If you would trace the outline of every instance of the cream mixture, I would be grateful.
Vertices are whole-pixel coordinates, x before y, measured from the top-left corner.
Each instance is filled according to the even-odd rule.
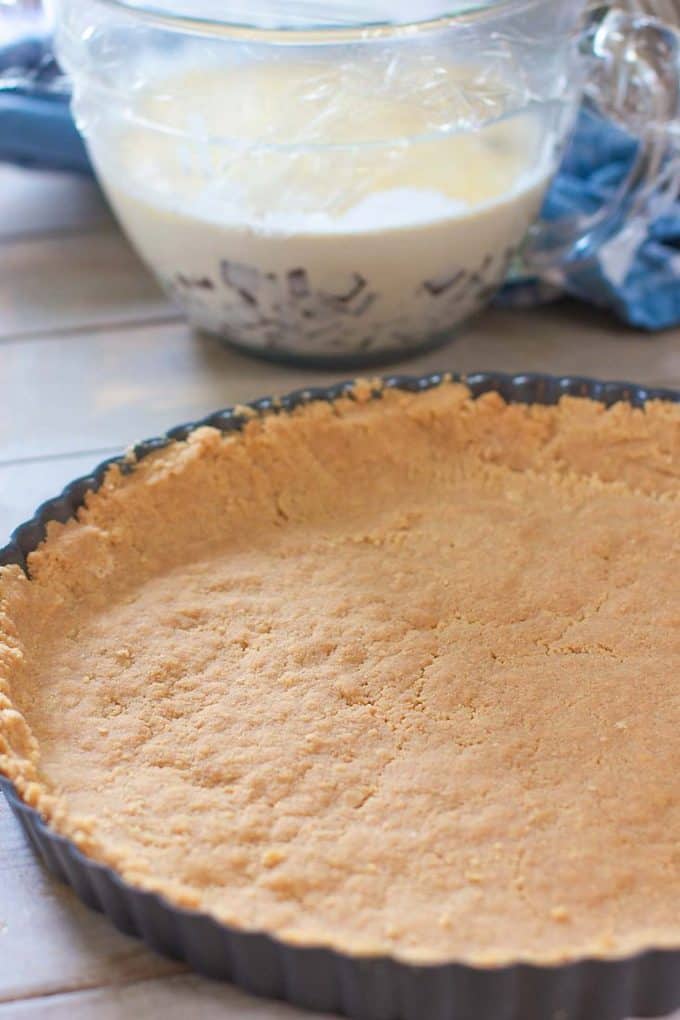
[[[328,357],[404,349],[440,335],[488,301],[539,209],[551,170],[545,126],[538,112],[513,110],[510,85],[467,69],[419,65],[411,82],[401,66],[396,86],[384,63],[352,67],[298,57],[229,67],[179,68],[134,93],[127,115],[112,135],[101,132],[90,142],[100,175],[122,223],[146,260],[195,325],[252,348]]]

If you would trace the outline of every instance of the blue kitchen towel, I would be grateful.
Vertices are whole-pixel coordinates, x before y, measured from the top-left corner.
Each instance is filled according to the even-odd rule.
[[[520,279],[506,284],[495,302],[505,307],[529,307],[565,293],[614,312],[622,320],[638,328],[656,330],[680,324],[680,196],[669,210],[651,224],[637,219],[619,236],[590,256],[573,261],[558,271],[552,270],[546,279]],[[48,38],[24,38],[0,50],[0,159],[30,167],[91,172],[86,150],[70,116],[68,86],[52,54]],[[636,154],[637,141],[585,108],[581,113],[563,163],[545,201],[543,216],[548,219],[592,213],[613,195],[629,169]]]
[[[92,173],[85,147],[72,119],[69,108],[70,93],[67,82],[52,53],[50,41],[47,37],[27,37],[0,48],[0,160],[27,167]]]
[[[525,307],[551,299],[564,292],[594,305],[613,310],[622,320],[638,328],[656,330],[680,324],[680,196],[676,196],[671,208],[652,222],[633,220],[623,234],[604,244],[593,256],[571,262],[559,270],[550,272],[550,283],[542,280],[523,280],[507,284],[497,299],[499,305]],[[624,180],[637,152],[637,140],[584,107],[579,116],[575,130],[561,167],[546,198],[542,212],[544,219],[556,220],[566,216],[591,214],[610,199]]]

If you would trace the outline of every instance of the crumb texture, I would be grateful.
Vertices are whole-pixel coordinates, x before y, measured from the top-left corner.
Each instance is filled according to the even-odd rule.
[[[50,525],[47,539],[29,559],[30,581],[14,566],[0,571],[0,768],[59,831],[133,882],[237,925],[359,953],[388,952],[410,960],[557,960],[622,953],[650,944],[680,946],[680,602],[678,581],[680,409],[651,402],[644,411],[566,398],[555,408],[507,405],[494,394],[472,401],[463,385],[447,384],[419,396],[389,390],[374,401],[360,385],[352,398],[250,421],[242,433],[225,437],[209,428],[146,458],[127,476],[114,467],[75,521]]]

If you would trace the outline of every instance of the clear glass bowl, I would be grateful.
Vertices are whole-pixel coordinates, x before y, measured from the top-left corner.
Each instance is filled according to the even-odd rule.
[[[536,218],[581,98],[584,82],[597,59],[594,33],[587,46],[591,62],[583,57],[583,4],[574,0],[509,0],[447,7],[434,0],[417,5],[422,21],[408,21],[410,3],[271,3],[166,2],[159,7],[119,0],[60,0],[57,50],[73,81],[75,114],[101,181],[126,232],[173,299],[184,308],[192,324],[252,352],[305,360],[358,363],[413,352],[450,337],[452,328],[485,305],[500,284]],[[540,246],[543,259],[563,257],[594,225],[572,225]],[[606,58],[611,62],[611,28],[606,29]]]

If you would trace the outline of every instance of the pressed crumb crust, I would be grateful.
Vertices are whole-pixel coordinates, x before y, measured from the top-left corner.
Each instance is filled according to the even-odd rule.
[[[114,466],[73,522],[49,525],[47,539],[29,558],[30,581],[16,566],[0,570],[0,769],[57,830],[130,881],[235,925],[360,954],[385,952],[410,961],[562,961],[586,955],[613,956],[648,946],[680,946],[680,612],[678,583],[680,407],[655,401],[642,410],[566,398],[556,407],[506,405],[495,393],[473,401],[463,385],[445,384],[421,395],[387,390],[375,401],[361,384],[350,398],[254,419],[237,435],[204,428],[141,461],[125,476]]]

